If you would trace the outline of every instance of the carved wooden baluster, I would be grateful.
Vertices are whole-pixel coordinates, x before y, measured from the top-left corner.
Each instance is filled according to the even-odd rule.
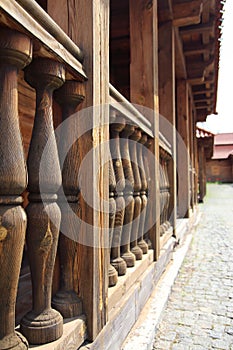
[[[34,60],[32,64],[25,70],[25,78],[28,83],[36,89],[36,112],[31,142],[28,156],[29,190],[29,204],[26,210],[28,215],[27,242],[33,290],[33,309],[29,313],[25,315],[21,322],[21,331],[28,339],[31,344],[41,344],[53,341],[62,336],[63,326],[63,319],[59,312],[51,308],[52,279],[58,239],[60,222],[61,217],[60,210],[56,202],[57,198],[56,193],[61,185],[61,175],[57,148],[53,126],[52,101],[53,90],[59,87],[63,84],[65,76],[63,65],[55,61],[39,58]],[[41,164],[42,154],[44,157],[43,167],[40,168]],[[49,139],[49,146],[45,153],[44,151]]]
[[[116,209],[116,202],[114,197],[115,193],[116,183],[113,166],[112,160],[110,160],[109,163],[109,247],[111,247],[112,243],[114,228],[115,217]],[[117,276],[117,272],[113,265],[109,264],[108,274],[109,280],[109,287],[116,285],[118,279]],[[109,249],[109,254],[111,254],[111,249]]]
[[[122,257],[125,261],[128,267],[133,267],[135,264],[135,256],[130,250],[130,242],[132,225],[134,210],[134,200],[133,195],[134,181],[133,172],[130,159],[129,148],[129,142],[128,138],[134,131],[134,126],[126,124],[120,136],[121,136],[120,142],[121,144],[121,154],[125,180],[125,185],[124,194],[125,204],[124,223],[122,231],[121,246],[121,251]]]
[[[164,222],[164,204],[165,206],[164,195],[164,160],[163,158],[164,154],[163,150],[160,149],[160,236],[162,236],[165,232],[163,224]]]
[[[144,239],[144,228],[146,215],[147,205],[147,198],[146,194],[147,186],[147,182],[144,164],[143,159],[143,148],[147,140],[147,136],[146,134],[142,134],[142,136],[137,145],[137,149],[138,163],[141,182],[140,197],[141,195],[141,210],[139,228],[138,245],[141,249],[144,255],[148,252],[148,246],[145,240]]]
[[[111,138],[110,146],[112,159],[116,182],[116,198],[115,196],[116,204],[116,210],[113,235],[111,253],[111,263],[117,271],[119,275],[124,275],[126,272],[126,264],[124,260],[120,256],[120,249],[122,230],[123,223],[124,217],[124,212],[125,202],[123,196],[123,191],[125,186],[125,182],[124,175],[121,158],[120,147],[120,140],[119,133],[124,129],[125,123],[122,118],[117,118],[115,123],[111,124],[110,128],[111,134]]]
[[[164,173],[165,179],[166,196],[165,213],[165,222],[164,222],[166,230],[171,226],[169,220],[168,215],[168,211],[170,199],[170,187],[168,173],[168,163],[170,158],[168,154],[166,154],[165,157],[164,161],[165,165]]]
[[[5,350],[12,349],[24,350],[28,348],[28,344],[24,337],[15,331],[15,308],[17,289],[24,244],[26,227],[26,214],[21,206],[22,200],[21,194],[25,190],[27,183],[27,177],[22,142],[20,132],[18,116],[18,90],[17,86],[18,70],[22,68],[30,62],[32,54],[32,45],[30,39],[21,33],[6,29],[0,29],[0,80],[1,84],[0,103],[0,165],[0,258],[1,273],[0,284],[0,293],[1,297],[0,310],[0,348]]]
[[[137,261],[142,259],[142,254],[143,254],[141,249],[138,245],[138,243],[137,238],[138,240],[139,227],[141,208],[141,198],[140,196],[141,182],[138,164],[137,153],[137,142],[140,140],[141,136],[141,131],[137,129],[136,129],[132,135],[130,137],[131,140],[130,145],[130,151],[131,163],[133,171],[134,179],[134,211],[132,227],[131,234],[131,251],[135,256]]]
[[[65,159],[62,169],[62,182],[65,198],[59,197],[59,201],[61,212],[61,231],[59,237],[58,249],[60,268],[60,286],[59,290],[53,298],[52,302],[52,306],[60,312],[64,318],[69,318],[77,316],[82,313],[82,302],[75,291],[73,282],[74,276],[75,259],[77,252],[77,227],[76,223],[72,223],[73,218],[72,213],[78,214],[80,211],[80,205],[78,199],[79,190],[78,177],[80,162],[78,139],[72,145]],[[57,101],[62,107],[62,117],[63,121],[74,114],[79,104],[84,100],[83,91],[83,84],[75,81],[67,81],[62,87],[55,92],[54,96]],[[66,145],[72,139],[76,140],[77,134],[77,116],[72,118],[72,122],[66,122],[64,129],[62,129],[59,145],[59,152],[63,153],[63,149],[66,149]],[[67,200],[69,206],[64,205],[64,200]]]
[[[146,222],[150,222],[151,211],[152,209],[153,203],[151,203],[150,193],[151,185],[151,176],[149,162],[148,155],[150,151],[152,144],[152,139],[149,137],[147,137],[147,140],[145,144],[145,148],[143,148],[143,159],[145,171],[147,182],[147,186],[146,190],[147,200],[146,219],[145,218]],[[149,238],[148,231],[145,234],[144,238],[147,244],[149,249],[153,248],[152,247],[152,244]]]

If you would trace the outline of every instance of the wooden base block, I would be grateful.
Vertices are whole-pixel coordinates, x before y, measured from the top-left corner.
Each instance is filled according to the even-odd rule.
[[[51,342],[56,340],[62,336],[63,330],[63,319],[59,312],[53,309],[49,309],[39,314],[34,313],[36,312],[31,311],[25,315],[21,322],[20,326],[20,330],[22,334],[26,337],[30,344],[43,344]]]
[[[130,251],[123,253],[121,256],[124,260],[126,263],[127,267],[131,267],[135,266],[135,255],[131,252]]]
[[[125,262],[121,257],[117,257],[119,258],[113,259],[111,261],[111,265],[115,268],[118,273],[119,276],[125,275],[127,267]]]
[[[139,246],[135,246],[131,248],[131,252],[135,255],[137,261],[138,260],[142,260],[142,257],[143,253],[140,247]]]
[[[72,318],[78,316],[82,314],[82,303],[80,299],[74,291],[58,291],[54,297],[52,301],[52,307],[61,313],[61,315],[65,318]]]
[[[27,341],[20,333],[16,332],[14,333],[9,335],[0,340],[0,349],[3,350],[25,350],[29,348],[28,342]]]
[[[116,270],[110,263],[109,265],[108,273],[109,281],[109,287],[112,287],[116,285],[117,283],[118,277],[117,277],[118,275]]]
[[[144,239],[143,239],[139,241],[138,244],[139,248],[141,249],[143,254],[147,254],[148,252],[148,246]]]

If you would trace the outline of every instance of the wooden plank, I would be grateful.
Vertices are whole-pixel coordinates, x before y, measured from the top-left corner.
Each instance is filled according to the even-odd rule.
[[[174,28],[175,38],[175,48],[176,52],[175,57],[175,62],[176,78],[179,79],[186,79],[187,77],[186,64],[183,49],[183,45],[180,36],[178,28]]]
[[[176,139],[175,118],[176,114],[175,107],[175,38],[174,29],[171,21],[159,25],[159,106],[161,118],[160,119],[160,130],[172,147],[172,160],[169,162],[168,169],[169,182],[171,187],[170,192],[170,202],[168,214],[169,220],[174,229],[175,234],[176,220],[176,195],[177,191],[176,176]]]
[[[158,50],[157,27],[158,23],[157,14],[157,1],[146,3],[142,0],[129,0],[130,12],[130,47],[131,53],[130,76],[130,98],[132,102],[144,107],[144,112],[151,123],[154,136],[151,149],[156,159],[155,164],[159,164],[159,125],[158,102],[158,59],[157,54]],[[150,169],[152,182],[150,190],[151,196],[151,201],[153,197],[153,206],[151,206],[151,217],[150,215],[151,226],[149,234],[152,241],[152,245],[155,250],[155,259],[158,258],[160,249],[159,244],[159,222],[153,223],[153,217],[159,218],[159,170],[158,166],[150,164]]]
[[[0,13],[2,22],[8,26],[28,34],[33,37],[37,44],[33,46],[36,50],[37,55],[41,55],[44,57],[52,57],[66,63],[66,66],[70,73],[80,76],[83,80],[87,78],[82,66],[81,61],[83,57],[81,50],[70,39],[61,29],[46,13],[35,1],[26,3],[29,7],[35,4],[39,7],[40,17],[36,17],[37,13],[34,13],[35,18],[28,12],[24,10],[24,7],[14,0],[1,3],[1,9]]]
[[[190,144],[189,135],[189,111],[188,90],[188,86],[186,80],[178,80],[177,83],[177,130],[179,135],[177,145],[177,156],[178,178],[178,185],[177,183],[178,191],[178,216],[181,218],[188,217],[189,213],[190,203],[190,195],[189,191],[190,185],[189,169],[190,165],[189,152],[189,142]]]
[[[68,5],[67,0],[59,0],[59,2],[55,0],[47,0],[47,12],[53,19],[62,29],[67,35],[68,33]],[[62,8],[62,12],[61,10]]]
[[[81,197],[80,199],[82,220],[90,225],[88,232],[86,224],[81,226],[80,233],[80,238],[84,243],[78,247],[78,283],[77,288],[80,292],[83,302],[83,307],[87,318],[88,340],[93,341],[105,324],[107,320],[108,271],[109,257],[109,250],[107,249],[108,237],[103,228],[108,227],[108,215],[104,212],[103,203],[100,197],[96,198],[96,191],[104,200],[108,201],[109,196],[108,191],[108,166],[104,162],[104,150],[96,154],[98,155],[92,157],[87,168],[83,169],[83,173],[80,180],[81,185]],[[83,118],[82,125],[89,120],[90,125],[86,125],[88,130],[80,139],[80,156],[82,160],[93,147],[98,147],[103,142],[107,141],[109,133],[108,126],[109,117],[108,115],[110,109],[105,107],[109,100],[109,55],[108,51],[109,39],[109,0],[75,0],[75,8],[82,10],[82,15],[77,14],[76,18],[78,35],[77,38],[77,43],[84,53],[85,59],[85,66],[89,79],[85,84],[85,99],[82,105],[83,109],[89,107],[95,106],[91,111],[91,118]],[[82,194],[85,188],[90,195],[89,197],[92,204],[88,205],[83,198],[86,193]],[[91,244],[85,244],[87,234],[92,240]],[[95,210],[93,203],[99,204],[99,211]],[[95,188],[95,184],[94,180],[97,180],[98,188]],[[90,182],[90,173],[93,178]],[[97,179],[93,176],[97,173]]]

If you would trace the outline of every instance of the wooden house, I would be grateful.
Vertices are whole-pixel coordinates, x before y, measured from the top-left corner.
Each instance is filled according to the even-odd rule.
[[[0,106],[0,255],[1,269],[0,292],[0,349],[71,349],[119,349],[156,285],[172,256],[173,249],[185,233],[177,223],[186,222],[186,227],[191,227],[197,211],[198,182],[198,150],[195,125],[197,121],[204,121],[207,115],[215,112],[223,1],[215,0],[0,0],[0,77],[1,83]],[[54,132],[61,125],[65,126],[58,137]],[[63,149],[67,149],[67,156],[61,162]],[[74,124],[66,123],[75,114]]]
[[[207,161],[206,168],[207,176],[207,180],[211,182],[216,182],[229,183],[233,182],[233,133],[221,133],[214,136],[214,151],[212,157]]]

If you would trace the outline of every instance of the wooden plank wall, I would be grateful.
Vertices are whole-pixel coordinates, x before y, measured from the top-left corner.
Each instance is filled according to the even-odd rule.
[[[131,58],[130,69],[130,94],[131,102],[141,106],[145,106],[143,113],[152,123],[153,130],[155,137],[152,143],[152,151],[155,156],[156,162],[150,168],[152,181],[150,190],[153,201],[151,210],[155,211],[151,216],[151,221],[153,221],[153,217],[157,216],[157,222],[151,222],[150,236],[155,253],[155,259],[158,259],[160,250],[159,241],[159,200],[160,196],[159,187],[159,170],[158,166],[159,162],[159,131],[158,78],[158,61],[157,14],[157,0],[149,4],[142,0],[130,0],[130,54]]]

